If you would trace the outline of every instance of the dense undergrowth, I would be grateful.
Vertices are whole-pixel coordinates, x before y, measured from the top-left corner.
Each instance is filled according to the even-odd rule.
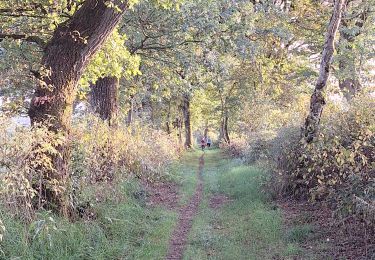
[[[117,200],[109,199],[104,203],[100,203],[95,206],[95,219],[71,222],[47,211],[38,211],[33,221],[28,224],[10,214],[5,208],[0,209],[5,228],[4,238],[1,244],[0,259],[12,259],[16,258],[25,259],[151,259],[161,259],[165,254],[171,230],[176,220],[176,213],[159,208],[147,208],[143,199],[136,195],[143,191],[136,178],[120,183],[116,188],[118,195]],[[122,202],[118,201],[120,195]]]
[[[147,181],[166,180],[175,177],[172,166],[179,157],[178,148],[169,136],[160,131],[134,125],[130,128],[123,126],[111,127],[96,118],[87,118],[75,123],[70,138],[72,150],[70,167],[71,183],[62,183],[52,180],[48,184],[38,171],[38,165],[52,167],[50,158],[44,154],[55,154],[63,137],[52,133],[41,127],[21,127],[12,122],[9,118],[0,117],[0,180],[1,184],[0,227],[1,242],[0,258],[5,259],[16,257],[27,259],[116,259],[121,258],[132,259],[145,257],[152,253],[153,257],[160,258],[165,252],[171,226],[175,218],[174,213],[156,208],[145,208],[144,193],[139,180]],[[67,198],[76,212],[68,219],[45,207],[39,207],[43,202],[38,190],[39,185],[49,185],[55,193]]]
[[[223,149],[233,156],[242,158],[249,163],[258,163],[274,173],[273,177],[267,186],[276,195],[291,195],[298,198],[304,198],[314,201],[326,202],[334,211],[338,221],[349,216],[353,216],[365,222],[370,226],[375,227],[375,206],[375,116],[373,109],[375,102],[372,96],[366,95],[355,98],[349,106],[331,105],[324,111],[321,123],[319,137],[311,144],[307,144],[301,141],[301,129],[303,114],[298,121],[295,116],[281,126],[253,131],[244,138],[236,139],[229,145],[223,145]],[[273,113],[269,111],[264,114]]]

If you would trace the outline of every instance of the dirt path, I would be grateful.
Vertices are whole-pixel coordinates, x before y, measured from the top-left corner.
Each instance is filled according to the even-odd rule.
[[[190,200],[187,205],[179,209],[179,217],[177,225],[173,233],[170,241],[167,255],[165,259],[182,259],[184,251],[185,249],[190,229],[191,230],[194,218],[198,212],[199,206],[202,200],[203,190],[203,175],[204,159],[204,155],[202,155],[199,160],[198,178],[197,185],[195,192],[193,196]]]

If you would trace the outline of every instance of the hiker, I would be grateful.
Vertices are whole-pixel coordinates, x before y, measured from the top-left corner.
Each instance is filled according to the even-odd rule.
[[[210,148],[211,146],[211,139],[209,138],[207,138],[207,147]]]
[[[203,152],[206,145],[206,143],[205,138],[202,138],[201,141],[201,148]]]

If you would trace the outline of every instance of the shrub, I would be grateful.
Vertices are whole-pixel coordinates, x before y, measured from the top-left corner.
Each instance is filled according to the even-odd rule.
[[[166,168],[177,158],[178,152],[173,142],[168,135],[161,131],[145,127],[136,126],[131,128],[124,126],[110,127],[96,118],[91,118],[74,126],[75,132],[74,153],[73,160],[75,173],[79,175],[83,175],[91,182],[93,182],[113,180],[116,173],[121,174],[132,174],[140,176],[159,178],[166,172]]]
[[[296,195],[308,195],[310,199],[315,200],[328,199],[340,215],[344,215],[356,213],[360,215],[369,214],[362,211],[374,210],[375,192],[375,151],[375,116],[373,112],[374,100],[370,97],[360,97],[355,99],[347,111],[341,110],[325,115],[322,122],[319,136],[313,144],[298,143],[294,141],[297,137],[286,139],[281,145],[282,149],[279,156],[278,171],[288,183],[289,191]]]
[[[32,128],[18,126],[8,118],[4,117],[0,117],[0,189],[1,203],[5,204],[13,213],[30,221],[33,217],[34,211],[33,207],[43,204],[43,196],[39,193],[43,191],[38,187],[47,186],[56,192],[63,192],[60,184],[51,180],[47,182],[38,169],[47,168],[53,170],[51,160],[48,154],[57,154],[56,147],[63,142],[63,136],[48,131],[46,127],[38,126]]]
[[[242,138],[235,138],[237,139],[232,139],[230,143],[229,144],[224,142],[220,143],[220,148],[227,154],[233,157],[237,157],[241,158],[245,157],[246,153],[246,152],[248,149],[248,143],[246,139]]]
[[[178,158],[177,148],[168,135],[160,131],[145,127],[136,126],[131,128],[120,125],[116,127],[110,127],[95,117],[85,119],[73,125],[72,134],[69,138],[73,148],[71,161],[72,185],[64,186],[53,180],[47,180],[39,170],[46,167],[53,170],[51,159],[48,154],[55,155],[59,152],[55,148],[65,140],[61,135],[48,131],[46,127],[39,126],[35,127],[19,127],[10,118],[0,117],[0,187],[1,205],[20,217],[29,221],[33,220],[35,216],[35,210],[43,207],[43,196],[39,195],[41,185],[50,187],[54,192],[64,192],[71,200],[77,210],[82,207],[87,207],[99,197],[107,197],[114,196],[116,191],[116,183],[125,180],[129,175],[150,179],[164,178],[168,174],[167,167]]]

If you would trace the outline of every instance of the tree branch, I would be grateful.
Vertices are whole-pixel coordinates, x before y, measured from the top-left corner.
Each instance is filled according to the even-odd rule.
[[[38,36],[32,35],[29,36],[24,34],[4,34],[0,33],[0,41],[2,41],[4,39],[8,38],[16,40],[22,40],[24,41],[38,44],[39,46],[43,48],[46,46],[46,42]]]

